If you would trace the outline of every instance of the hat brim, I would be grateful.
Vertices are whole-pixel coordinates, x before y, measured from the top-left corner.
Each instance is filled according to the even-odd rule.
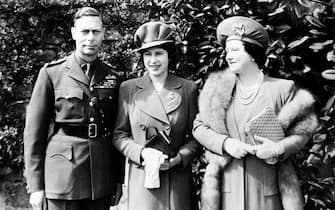
[[[172,43],[175,41],[171,40],[163,40],[165,41],[161,40],[163,41],[154,41],[146,43],[144,43],[141,47],[134,50],[136,52],[140,52],[147,49],[154,47],[157,47],[163,45],[163,44]]]

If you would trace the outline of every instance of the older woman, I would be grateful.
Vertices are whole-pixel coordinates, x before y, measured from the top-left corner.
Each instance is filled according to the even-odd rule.
[[[129,80],[121,84],[119,95],[119,110],[114,133],[114,144],[129,160],[128,198],[127,205],[129,210],[190,210],[195,208],[191,203],[195,201],[193,198],[191,162],[199,147],[192,137],[192,124],[197,111],[196,105],[197,95],[197,86],[193,82],[180,78],[169,73],[169,61],[174,53],[173,29],[163,22],[148,22],[139,27],[135,34],[135,42],[138,46],[137,52],[140,53],[146,72],[143,77]]]
[[[193,134],[197,141],[206,147],[209,163],[206,169],[202,194],[203,209],[218,210],[242,210],[253,209],[262,210],[303,209],[303,204],[299,184],[292,166],[285,159],[289,156],[303,147],[317,127],[317,118],[313,110],[314,99],[309,92],[297,89],[293,81],[274,78],[265,75],[262,70],[266,59],[265,53],[269,42],[268,34],[261,24],[247,17],[237,16],[222,20],[217,29],[218,41],[225,47],[228,69],[210,75],[205,84],[199,98],[199,114],[195,120]],[[251,131],[260,124],[264,127],[258,128],[258,136]]]

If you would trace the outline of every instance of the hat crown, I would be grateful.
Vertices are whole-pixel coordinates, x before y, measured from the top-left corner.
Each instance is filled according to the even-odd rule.
[[[157,46],[174,41],[173,34],[174,34],[172,28],[166,24],[162,22],[156,21],[152,21],[154,22],[149,22],[144,24],[139,27],[135,33],[134,37],[134,41],[139,50],[143,50],[149,48],[149,46],[152,47]]]
[[[264,48],[268,46],[269,42],[269,38],[268,34],[262,25],[256,21],[250,18],[241,16],[234,16],[224,20],[218,25],[217,30],[217,38],[220,43],[227,39],[228,40],[236,39],[254,44]]]

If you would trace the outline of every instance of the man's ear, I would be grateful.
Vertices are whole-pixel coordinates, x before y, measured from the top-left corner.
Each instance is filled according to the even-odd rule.
[[[72,39],[75,40],[76,40],[76,31],[75,27],[71,27],[71,31]]]

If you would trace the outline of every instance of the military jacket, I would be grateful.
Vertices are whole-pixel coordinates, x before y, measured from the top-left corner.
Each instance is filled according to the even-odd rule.
[[[47,64],[40,70],[27,111],[26,124],[24,134],[25,171],[29,192],[45,190],[47,198],[58,199],[79,199],[90,198],[95,199],[112,194],[116,182],[122,182],[123,164],[123,159],[120,153],[115,150],[111,143],[111,135],[117,110],[117,97],[120,78],[109,66],[98,60],[93,66],[94,72],[90,82],[79,65],[73,53],[67,57],[58,61]],[[84,88],[93,95],[93,99],[85,92]],[[66,126],[67,132],[63,131]],[[52,129],[50,125],[54,125]]]

